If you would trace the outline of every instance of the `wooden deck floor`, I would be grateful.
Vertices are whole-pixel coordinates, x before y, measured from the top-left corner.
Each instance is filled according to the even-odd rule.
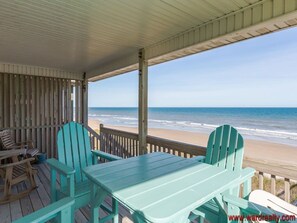
[[[14,201],[0,206],[0,223],[9,223],[15,220],[31,213],[40,209],[45,206],[47,206],[50,202],[50,176],[49,167],[45,164],[33,165],[38,169],[38,173],[36,181],[39,186],[36,190],[32,191],[29,195],[19,200]],[[75,221],[78,223],[83,223],[88,222],[90,214],[90,208],[87,206],[75,212]],[[130,214],[128,210],[121,206],[119,207],[120,217],[119,217],[121,223],[124,216],[130,218]],[[21,183],[12,189],[15,191],[18,190],[23,190],[23,188],[27,186],[26,183]],[[111,199],[109,198],[105,201],[107,205],[111,206]],[[100,209],[100,216],[106,216],[106,213]]]

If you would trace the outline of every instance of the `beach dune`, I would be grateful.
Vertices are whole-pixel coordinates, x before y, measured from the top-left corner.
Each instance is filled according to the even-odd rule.
[[[267,141],[253,140],[249,139],[245,139],[245,148],[244,157],[251,159],[262,159],[264,160],[288,164],[289,163],[296,164],[297,160],[297,147],[276,143],[272,143]],[[207,146],[208,134],[193,132],[174,130],[153,128],[149,128],[148,134],[154,136],[187,143],[202,146]],[[137,133],[137,128],[132,127],[112,126],[105,126],[111,128],[118,129],[124,131]],[[89,121],[89,126],[95,129],[99,129],[99,120],[91,119]]]

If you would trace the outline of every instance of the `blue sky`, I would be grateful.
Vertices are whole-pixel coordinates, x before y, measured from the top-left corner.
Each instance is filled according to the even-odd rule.
[[[297,107],[297,27],[279,32],[222,47],[161,64],[149,67],[149,107]],[[137,107],[138,103],[138,73],[135,71],[89,84],[89,107]]]

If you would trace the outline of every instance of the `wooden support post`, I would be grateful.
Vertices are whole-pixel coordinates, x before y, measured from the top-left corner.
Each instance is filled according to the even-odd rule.
[[[81,115],[80,117],[81,112],[80,111],[81,107],[80,100],[81,100],[80,95],[81,91],[80,84],[82,82],[78,81],[75,81],[75,121],[79,123],[81,122]]]
[[[82,89],[82,105],[83,103],[82,108],[82,122],[86,127],[88,124],[88,80],[86,79],[86,75],[84,72],[84,79]]]
[[[147,61],[145,57],[145,51],[146,50],[142,49],[139,52],[139,94],[138,115],[138,124],[139,142],[139,146],[140,154],[143,154],[147,153],[147,120],[148,114],[147,116],[148,110],[148,65]]]

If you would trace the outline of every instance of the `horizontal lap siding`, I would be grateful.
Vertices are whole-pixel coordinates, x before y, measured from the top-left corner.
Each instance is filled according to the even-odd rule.
[[[56,157],[56,135],[59,128],[63,124],[73,120],[73,114],[75,113],[76,119],[80,122],[82,114],[80,110],[80,106],[76,106],[76,112],[74,105],[81,104],[81,100],[82,86],[81,81],[75,81],[64,79],[26,75],[10,74],[0,73],[0,129],[12,129],[16,142],[32,140],[37,148],[42,152],[47,153],[48,157]],[[75,90],[75,97],[71,97]],[[74,103],[74,98],[78,101]]]

